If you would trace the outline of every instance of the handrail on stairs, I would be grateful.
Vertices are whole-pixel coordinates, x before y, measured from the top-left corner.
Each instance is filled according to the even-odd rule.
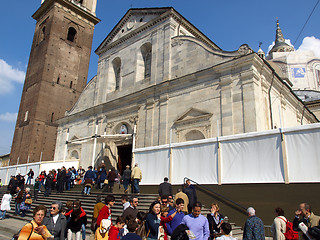
[[[184,185],[187,180],[188,180],[195,184],[199,187],[205,189],[207,191],[216,195],[221,199],[225,201],[227,204],[232,206],[233,204],[233,207],[236,206],[240,209],[242,213],[247,214],[247,208],[226,197],[220,194],[215,191],[204,186],[191,179],[187,177],[184,177],[183,182]],[[227,203],[228,202],[230,203]]]

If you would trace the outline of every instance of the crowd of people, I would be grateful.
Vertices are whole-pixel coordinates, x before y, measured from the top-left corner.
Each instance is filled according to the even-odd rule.
[[[49,197],[52,191],[56,191],[57,193],[61,193],[64,191],[68,191],[77,184],[83,184],[82,193],[84,195],[90,195],[91,188],[95,186],[96,188],[101,189],[105,192],[112,193],[114,185],[116,182],[124,185],[124,192],[128,193],[128,187],[131,183],[132,193],[140,194],[139,183],[142,177],[141,170],[136,163],[132,171],[128,165],[122,176],[120,176],[120,173],[113,167],[107,171],[104,162],[96,170],[89,166],[87,171],[84,170],[81,165],[76,171],[75,167],[66,168],[63,166],[58,169],[51,169],[48,173],[44,170],[37,176],[35,176],[34,171],[30,168],[27,174],[23,175],[19,173],[15,176],[11,176],[10,180],[7,186],[7,191],[3,200],[5,203],[1,209],[0,220],[5,218],[6,211],[10,210],[10,201],[15,200],[15,215],[20,215],[24,217],[26,213],[30,210],[32,202],[32,198],[37,201],[39,192],[44,191],[44,197]],[[33,189],[33,193],[31,193],[31,183],[34,178]]]
[[[93,214],[90,227],[95,239],[124,240],[129,239],[166,240],[203,239],[232,240],[232,228],[227,217],[222,215],[218,203],[212,203],[210,213],[205,216],[201,214],[202,204],[198,200],[195,188],[188,179],[182,189],[177,189],[177,194],[173,195],[172,187],[166,176],[158,189],[159,197],[152,202],[147,212],[139,211],[139,194],[134,194],[129,200],[127,193],[120,198],[123,209],[121,216],[114,219],[112,213],[116,198],[111,194],[107,195],[103,200],[101,195],[97,195],[96,202],[92,210]],[[81,206],[81,200],[66,201],[65,207],[60,201],[52,202],[49,212],[42,204],[33,209],[33,220],[21,229],[19,239],[46,239],[50,236],[54,239],[86,239],[86,227],[88,223],[87,214]],[[114,183],[118,177],[125,186],[123,191],[128,192],[129,184],[132,184],[133,192],[139,193],[139,182],[135,185],[133,175],[141,180],[141,171],[136,164],[136,173],[126,168],[127,173],[120,177],[113,168],[107,174],[102,166],[98,171],[94,171],[91,166],[85,172],[81,167],[74,176],[74,183],[64,182],[63,186],[58,183],[62,180],[58,177],[64,170],[67,176],[74,168],[66,169],[62,168],[57,171],[41,172],[34,187],[36,194],[43,185],[45,189],[45,196],[50,195],[52,189],[56,189],[58,193],[68,189],[79,179],[84,183],[83,194],[90,195],[90,191],[94,184],[99,188],[107,187],[107,192],[112,193]],[[273,238],[277,240],[294,239],[320,239],[320,228],[319,223],[320,217],[315,215],[311,210],[311,206],[306,203],[301,203],[292,222],[288,221],[282,208],[275,208],[275,218],[271,227]],[[6,210],[10,210],[10,200],[15,199],[15,214],[25,215],[30,208],[32,201],[30,187],[24,187],[23,175],[14,177],[2,199],[1,206],[0,219],[5,219]],[[247,210],[248,217],[243,228],[243,240],[258,240],[265,239],[265,228],[262,220],[257,216],[254,208],[250,206]],[[29,172],[27,182],[34,175]],[[49,184],[53,186],[55,182],[55,188],[47,189]],[[109,179],[115,180],[110,185]],[[13,193],[12,186],[16,189]]]

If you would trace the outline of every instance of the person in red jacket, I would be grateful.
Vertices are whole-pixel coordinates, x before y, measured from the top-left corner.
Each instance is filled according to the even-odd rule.
[[[110,230],[109,231],[109,239],[107,240],[120,240],[120,236],[119,231],[124,227],[125,223],[125,219],[121,217],[118,217],[116,221],[116,225],[115,226],[111,226]]]
[[[85,227],[87,220],[86,214],[82,207],[81,206],[81,202],[79,200],[75,200],[73,204],[73,208],[67,212],[66,212],[65,216],[67,217],[71,217],[74,210],[75,209],[79,209],[80,207],[81,213],[76,217],[76,221],[78,221],[80,219],[85,219],[85,221],[81,223],[81,229],[82,235],[82,239],[86,239],[86,234]]]
[[[44,187],[45,176],[46,178],[44,171],[42,171],[39,176],[38,178],[40,182],[38,190],[38,192],[40,192],[41,186],[42,184]]]
[[[161,213],[160,220],[161,218],[160,225],[160,233],[161,235],[159,239],[163,239],[166,240],[168,239],[167,235],[168,235],[166,223],[171,222],[172,220],[175,216],[177,212],[176,210],[173,214],[172,214],[169,216],[167,216],[169,211],[169,207],[164,205],[161,205],[160,208]]]
[[[97,226],[101,226],[100,225],[102,219],[107,219],[112,220],[111,217],[111,207],[114,205],[115,201],[115,197],[112,195],[108,195],[105,199],[105,204],[106,204],[99,212],[97,220]]]

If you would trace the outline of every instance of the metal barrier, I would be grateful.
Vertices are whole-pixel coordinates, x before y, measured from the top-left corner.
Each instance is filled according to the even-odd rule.
[[[187,177],[186,178],[185,176],[183,184],[184,183],[188,180],[197,185],[197,187],[201,188],[205,190],[207,195],[210,195],[215,198],[220,198],[218,199],[231,207],[236,210],[245,215],[247,215],[247,207],[245,207],[226,197],[206,187]]]

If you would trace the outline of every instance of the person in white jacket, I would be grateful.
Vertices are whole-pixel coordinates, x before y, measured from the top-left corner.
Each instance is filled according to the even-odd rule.
[[[276,240],[285,240],[285,238],[284,234],[286,231],[286,224],[287,220],[285,216],[284,218],[284,210],[281,208],[276,208],[275,211],[277,217],[275,218],[271,227],[271,230],[273,234],[273,239]]]
[[[11,210],[10,203],[12,198],[12,194],[11,196],[10,191],[7,191],[3,196],[1,203],[0,212],[0,220],[4,219],[6,214],[6,211]]]

